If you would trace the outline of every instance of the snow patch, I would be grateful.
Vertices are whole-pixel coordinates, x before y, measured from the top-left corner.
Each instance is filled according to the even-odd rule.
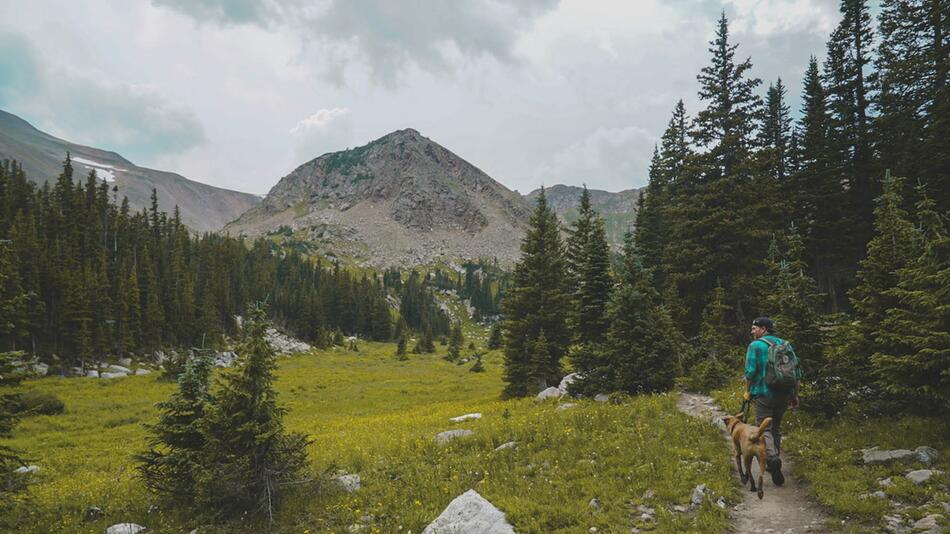
[[[88,168],[95,170],[99,178],[107,182],[115,182],[115,172],[124,172],[127,170],[110,165],[104,164],[91,160],[79,157],[71,157],[71,161],[82,165]]]

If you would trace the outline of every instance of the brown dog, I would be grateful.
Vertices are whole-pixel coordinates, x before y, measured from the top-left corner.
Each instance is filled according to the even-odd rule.
[[[746,424],[741,421],[744,411],[734,416],[726,416],[722,419],[726,423],[727,430],[732,437],[736,453],[736,462],[742,483],[751,482],[751,491],[757,491],[758,496],[761,500],[764,496],[763,485],[763,473],[766,467],[766,447],[765,440],[761,439],[764,432],[771,424],[772,418],[767,416],[758,427]],[[751,475],[751,468],[753,456],[758,460],[759,473],[758,480],[758,489]]]

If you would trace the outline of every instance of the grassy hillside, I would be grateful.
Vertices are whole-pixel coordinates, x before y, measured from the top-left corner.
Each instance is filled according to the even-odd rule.
[[[275,530],[281,532],[344,532],[357,523],[365,525],[364,532],[420,532],[455,497],[472,487],[506,513],[518,532],[586,532],[594,526],[601,532],[629,532],[633,526],[664,532],[723,532],[727,526],[727,512],[713,504],[719,495],[731,503],[737,491],[723,441],[713,425],[677,414],[674,394],[631,399],[621,406],[584,401],[567,410],[556,410],[557,402],[499,401],[501,354],[492,351],[485,357],[486,373],[474,373],[431,354],[396,362],[393,344],[360,343],[360,353],[336,349],[281,359],[277,382],[280,402],[288,408],[286,427],[310,434],[315,440],[310,450],[314,483],[299,489],[285,502]],[[24,450],[41,471],[36,476],[28,501],[4,515],[17,532],[102,532],[110,524],[133,521],[159,532],[185,532],[200,526],[200,532],[257,532],[262,524],[204,525],[178,510],[161,510],[136,478],[131,455],[144,449],[146,436],[142,424],[156,420],[155,403],[165,399],[175,386],[157,380],[153,375],[112,380],[47,378],[24,383],[22,389],[52,392],[66,402],[66,414],[25,418],[8,444]],[[673,512],[672,505],[688,505],[693,487],[706,482],[715,497],[694,511]],[[359,473],[363,487],[358,493],[345,493],[327,481],[336,472]],[[442,446],[434,444],[435,433],[454,428],[472,429],[476,435]],[[482,412],[483,419],[453,424],[448,418],[472,412]],[[656,508],[655,521],[643,522],[637,504]],[[86,520],[83,516],[90,505],[103,509],[103,518]],[[495,451],[496,446],[512,440],[519,442],[516,449]],[[588,506],[592,498],[600,499],[600,510]]]

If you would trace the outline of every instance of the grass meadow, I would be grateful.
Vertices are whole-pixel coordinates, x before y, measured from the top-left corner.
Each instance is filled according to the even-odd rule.
[[[627,399],[622,405],[577,400],[575,408],[557,410],[557,402],[536,403],[533,399],[501,401],[501,353],[488,351],[484,359],[487,372],[473,373],[436,355],[413,355],[403,363],[394,358],[395,344],[361,343],[358,352],[337,349],[281,358],[276,383],[288,430],[308,433],[314,441],[309,450],[313,482],[293,489],[285,498],[274,525],[238,520],[226,525],[208,525],[188,510],[165,509],[138,481],[132,455],[145,449],[147,435],[143,425],[157,419],[156,403],[167,398],[175,386],[152,375],[109,380],[53,377],[27,381],[20,387],[54,393],[66,403],[64,415],[26,417],[6,443],[21,450],[40,468],[26,496],[2,517],[10,528],[22,533],[79,532],[101,533],[114,522],[136,522],[156,532],[297,532],[348,532],[419,533],[454,498],[472,487],[504,512],[519,533],[589,532],[630,532],[632,527],[659,532],[725,532],[728,527],[728,513],[713,503],[718,496],[735,503],[740,491],[731,475],[729,454],[716,426],[677,413],[674,394]],[[693,487],[702,482],[711,488],[713,499],[686,513],[672,511],[673,505],[688,505]],[[362,490],[347,494],[329,481],[332,475],[342,472],[360,474]],[[432,439],[440,430],[471,429],[475,435],[440,446]],[[453,424],[448,418],[479,411],[482,419]],[[644,522],[637,505],[654,507],[655,519]],[[94,505],[104,512],[101,518],[86,518],[86,510]],[[514,440],[518,447],[495,452],[497,445]],[[600,509],[588,505],[596,497]]]

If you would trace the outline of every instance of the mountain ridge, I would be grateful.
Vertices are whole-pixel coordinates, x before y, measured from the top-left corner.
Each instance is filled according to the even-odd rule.
[[[36,128],[23,118],[0,109],[0,159],[16,160],[24,169],[28,179],[38,184],[54,180],[62,171],[62,165],[68,152],[71,156],[74,169],[74,179],[83,180],[90,171],[96,170],[98,176],[117,185],[120,195],[127,196],[133,210],[148,207],[152,189],[156,191],[161,208],[169,212],[178,205],[184,225],[197,232],[215,231],[261,201],[256,195],[226,189],[194,181],[175,173],[138,166],[116,152],[78,144],[55,137]]]

